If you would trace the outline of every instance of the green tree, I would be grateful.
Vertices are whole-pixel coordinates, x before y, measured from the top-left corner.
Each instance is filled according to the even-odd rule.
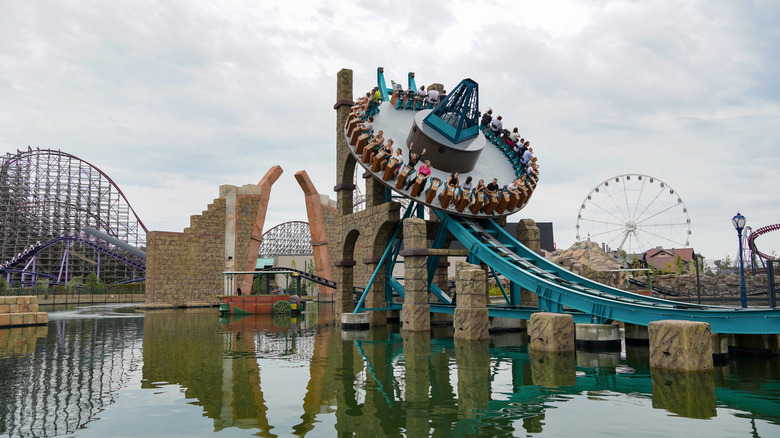
[[[102,292],[104,289],[104,284],[101,282],[99,280],[96,273],[93,272],[88,274],[84,283],[84,284],[88,289],[91,293],[98,292]]]
[[[6,291],[11,288],[10,287],[9,283],[3,278],[0,278],[0,291]]]
[[[83,285],[83,281],[81,277],[73,277],[67,282],[66,286],[69,293],[74,293],[75,290]]]
[[[727,255],[724,259],[720,260],[716,260],[715,259],[714,264],[716,268],[716,273],[718,274],[725,273],[725,271],[730,271],[732,266],[732,261],[729,255]]]
[[[36,287],[38,290],[45,291],[48,289],[49,285],[49,280],[46,278],[40,278],[36,280]]]

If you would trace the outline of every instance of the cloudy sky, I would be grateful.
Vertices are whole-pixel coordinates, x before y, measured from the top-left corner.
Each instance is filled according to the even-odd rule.
[[[271,165],[280,164],[285,172],[274,187],[266,228],[288,220],[306,220],[303,197],[292,175],[305,169],[320,192],[335,198],[335,76],[341,68],[353,69],[356,95],[375,86],[377,66],[385,66],[386,78],[405,82],[407,72],[415,71],[419,85],[440,82],[451,88],[466,76],[480,83],[480,107],[491,107],[532,142],[541,166],[541,182],[528,207],[511,219],[529,218],[553,223],[558,248],[575,243],[575,224],[582,200],[601,182],[621,174],[646,174],[670,184],[685,203],[691,220],[691,246],[710,260],[736,254],[737,238],[729,219],[739,210],[753,229],[780,222],[780,191],[776,190],[780,168],[780,5],[772,1],[488,1],[362,1],[282,2],[250,1],[70,1],[0,2],[0,154],[33,147],[60,149],[102,168],[120,187],[150,230],[180,231],[218,195],[218,185],[257,183]],[[780,236],[759,239],[762,251],[780,250]]]

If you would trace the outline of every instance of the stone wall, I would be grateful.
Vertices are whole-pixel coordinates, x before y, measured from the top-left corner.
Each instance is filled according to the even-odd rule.
[[[618,287],[622,287],[626,280],[625,273],[613,272],[613,271],[621,268],[621,265],[615,261],[613,257],[607,254],[597,243],[589,241],[582,241],[576,243],[566,250],[559,250],[547,255],[547,258],[553,262],[579,275],[609,286]]]
[[[146,299],[144,307],[185,307],[212,306],[218,304],[218,295],[222,294],[224,282],[222,272],[226,270],[244,270],[239,264],[245,259],[260,199],[257,186],[248,185],[240,188],[229,186],[220,186],[220,198],[215,199],[201,214],[191,216],[190,225],[181,232],[150,231],[147,235]],[[234,248],[226,246],[226,235]]]
[[[699,280],[702,296],[711,296],[716,297],[729,296],[733,296],[739,293],[740,287],[740,277],[738,274],[720,275],[710,275],[700,274]],[[653,286],[680,292],[683,295],[690,295],[695,296],[697,293],[697,285],[696,274],[690,274],[680,275],[670,274],[653,277],[652,282]],[[748,274],[746,271],[745,279],[748,292],[755,290],[766,290],[768,287],[768,277],[765,273],[759,274]],[[638,280],[646,282],[646,276],[637,276]],[[780,276],[776,275],[775,282],[776,285],[780,284]]]
[[[34,296],[6,296],[0,298],[0,328],[39,325],[44,325],[48,323],[48,314],[45,312],[39,312],[38,305],[38,297]]]

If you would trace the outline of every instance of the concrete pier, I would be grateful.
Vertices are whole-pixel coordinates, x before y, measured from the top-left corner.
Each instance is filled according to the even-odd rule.
[[[487,277],[485,271],[478,266],[462,262],[459,262],[457,271],[456,284],[457,308],[455,309],[453,326],[455,330],[454,337],[458,339],[476,340],[488,338],[489,334],[488,326],[487,291]]]
[[[8,296],[6,297],[0,297],[0,328],[7,327],[17,327],[39,325],[44,325],[48,323],[48,313],[38,311],[38,297],[34,296]]]
[[[726,362],[729,358],[729,353],[728,336],[723,334],[713,333],[711,340],[713,359],[714,363],[718,364],[722,364]]]
[[[650,343],[650,356],[649,360],[651,368],[661,368],[679,371],[699,371],[712,370],[714,366],[711,343],[712,339],[710,325],[703,322],[672,320],[650,321],[648,328]]]
[[[522,332],[527,330],[527,320],[495,317],[489,317],[489,333],[512,332]]]
[[[528,326],[528,333],[530,341],[529,350],[545,351],[550,352],[570,352],[575,350],[575,326],[572,315],[568,314],[561,314],[542,312],[532,313]]]
[[[625,323],[624,326],[625,326],[624,335],[626,345],[649,345],[649,337],[648,330],[647,326]]]
[[[728,335],[728,348],[729,352],[735,355],[750,356],[776,356],[780,355],[780,334],[751,334],[749,335]]]
[[[577,349],[581,349],[593,351],[620,351],[621,347],[621,340],[619,328],[616,324],[592,324],[580,323],[575,325],[575,345]]]
[[[370,325],[369,322],[370,317],[368,313],[364,312],[365,313],[341,313],[341,326],[342,330],[368,330]]]

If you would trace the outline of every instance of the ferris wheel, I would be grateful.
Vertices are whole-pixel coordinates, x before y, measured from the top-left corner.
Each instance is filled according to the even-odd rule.
[[[604,243],[612,249],[622,250],[629,254],[637,254],[659,246],[666,248],[680,248],[689,246],[690,228],[690,218],[685,205],[681,198],[672,187],[656,178],[639,174],[623,174],[603,181],[590,192],[580,206],[576,224],[577,241],[590,240]]]

